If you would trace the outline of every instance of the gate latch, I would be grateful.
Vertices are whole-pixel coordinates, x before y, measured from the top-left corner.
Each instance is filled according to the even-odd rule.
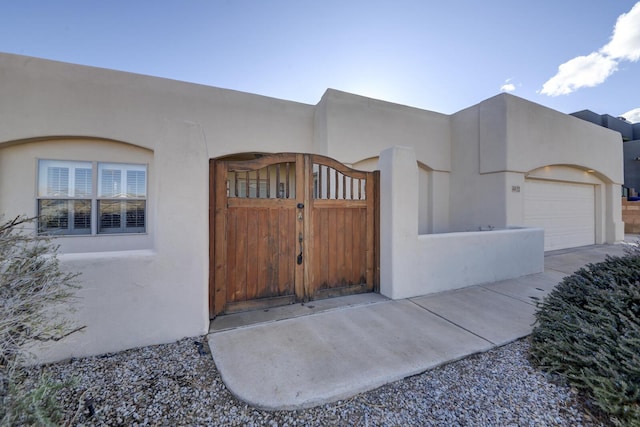
[[[297,257],[297,264],[300,265],[302,264],[303,260],[303,237],[302,233],[299,233],[299,237],[300,251],[299,255]]]

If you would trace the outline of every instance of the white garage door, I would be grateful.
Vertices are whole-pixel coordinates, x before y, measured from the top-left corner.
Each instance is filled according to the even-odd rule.
[[[544,228],[544,247],[545,251],[595,244],[595,189],[593,185],[539,180],[526,180],[525,184],[524,205],[524,217],[525,225]]]

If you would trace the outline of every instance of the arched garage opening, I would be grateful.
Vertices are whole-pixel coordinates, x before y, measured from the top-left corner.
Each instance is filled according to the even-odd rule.
[[[523,202],[524,226],[543,227],[545,239],[544,247],[545,251],[556,250],[589,245],[605,242],[606,186],[609,180],[594,170],[578,166],[560,165],[550,165],[531,171],[525,175]]]

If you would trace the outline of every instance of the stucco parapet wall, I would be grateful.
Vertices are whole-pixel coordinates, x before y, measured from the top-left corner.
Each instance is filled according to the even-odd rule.
[[[237,152],[241,143],[243,150],[273,152],[284,151],[307,152],[311,150],[313,135],[313,117],[315,106],[232,90],[125,72],[60,62],[11,54],[0,53],[0,116],[3,122],[12,125],[0,127],[0,143],[41,137],[65,135],[104,138],[127,142],[156,151],[159,144],[165,144],[162,131],[174,123],[181,123],[197,128],[211,158]]]
[[[450,116],[435,112],[352,94],[328,88],[317,106],[315,126],[324,126],[324,129],[316,129],[314,146],[318,152],[340,160],[346,163],[354,163],[364,159],[378,156],[380,152],[391,146],[408,146],[414,148],[417,161],[433,170],[451,172],[451,135]]]
[[[594,170],[608,181],[619,184],[623,182],[622,151],[622,141],[619,133],[509,94],[500,94],[470,108],[477,109],[479,126],[480,166],[479,170],[480,174],[508,171],[525,173],[538,168],[550,165],[567,165]]]

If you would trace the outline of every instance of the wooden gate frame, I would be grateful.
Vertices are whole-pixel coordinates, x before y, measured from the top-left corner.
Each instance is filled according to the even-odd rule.
[[[225,266],[226,242],[225,238],[215,240],[218,235],[226,236],[226,216],[222,215],[225,220],[216,222],[216,217],[221,214],[224,209],[220,204],[219,196],[215,192],[217,182],[224,179],[224,171],[217,167],[219,159],[210,159],[209,188],[209,318],[213,318],[222,311],[226,301],[216,301],[216,293],[223,293],[221,289],[216,289],[216,285],[227,286],[223,283],[217,284],[216,280],[217,272]],[[297,153],[280,153],[279,155],[288,158],[295,155],[296,163],[305,166],[296,168],[296,183],[305,182],[309,185],[302,187],[304,203],[303,213],[305,220],[301,224],[296,220],[296,235],[302,232],[306,238],[311,235],[311,227],[313,223],[313,203],[331,204],[331,200],[312,199],[313,181],[306,178],[310,173],[314,160],[318,160],[318,164],[329,166],[340,172],[360,172],[346,166],[334,159],[320,155]],[[373,226],[373,242],[367,241],[367,245],[372,245],[370,255],[373,259],[373,270],[367,273],[367,281],[372,280],[372,288],[373,292],[379,292],[380,278],[380,221],[379,217],[380,209],[380,188],[379,171],[373,171],[374,180],[372,188],[367,188],[367,209],[373,209],[372,224],[366,224]],[[309,289],[311,269],[305,267],[307,263],[295,267],[295,291],[297,295],[310,295]],[[310,244],[305,244],[303,249],[305,261],[310,259]],[[326,296],[335,296],[329,292]],[[295,198],[300,199],[299,192]]]

